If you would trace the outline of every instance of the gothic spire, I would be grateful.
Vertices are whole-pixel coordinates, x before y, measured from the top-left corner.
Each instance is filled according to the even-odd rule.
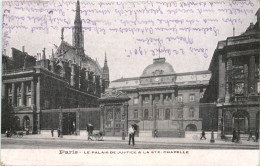
[[[75,22],[80,21],[81,21],[80,12],[80,5],[79,0],[77,0],[76,7],[76,11]]]
[[[104,65],[103,69],[108,70],[107,60],[106,53],[105,51],[105,58]]]
[[[80,15],[80,5],[79,0],[77,0],[76,7],[76,13],[74,22],[73,33],[73,42],[72,42],[74,47],[79,48],[84,48],[83,43],[84,45],[83,40],[84,40],[82,28],[82,21]]]

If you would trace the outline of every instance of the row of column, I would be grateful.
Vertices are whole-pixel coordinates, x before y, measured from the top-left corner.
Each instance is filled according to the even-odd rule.
[[[16,88],[18,87],[17,84],[19,83],[11,83],[11,87],[12,105],[15,106],[17,105],[17,93]],[[21,92],[21,102],[22,106],[25,106],[25,100],[26,96],[25,87],[25,82],[20,82]],[[31,90],[30,94],[31,98],[31,105],[35,105],[35,84],[33,80],[31,81],[30,82]],[[3,83],[2,92],[2,98],[7,98],[9,96],[8,91],[8,85],[7,83]],[[40,91],[40,77],[38,77],[37,90],[39,93]],[[37,102],[40,101],[40,96],[38,92],[37,95]],[[40,105],[38,102],[37,105]]]
[[[153,103],[153,95],[151,94],[149,94],[149,101],[150,101],[149,103],[152,107]],[[139,95],[139,105],[142,106],[143,104],[143,100],[142,95]],[[163,95],[161,92],[160,97],[160,104],[163,104]],[[171,97],[172,101],[174,101],[175,95],[174,93],[171,93]]]

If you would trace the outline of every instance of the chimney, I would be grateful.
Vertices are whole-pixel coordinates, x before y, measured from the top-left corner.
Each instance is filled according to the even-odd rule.
[[[45,61],[46,57],[45,52],[45,48],[42,50],[43,54],[42,59],[44,59]]]
[[[22,46],[22,52],[25,52],[25,46]]]

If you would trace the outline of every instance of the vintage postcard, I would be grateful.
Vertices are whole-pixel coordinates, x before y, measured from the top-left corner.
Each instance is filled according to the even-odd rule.
[[[259,165],[259,126],[260,94],[260,14],[259,1],[253,0],[226,1],[222,0],[135,0],[91,0],[2,0],[2,20],[1,125],[1,165],[209,165],[242,165],[255,166]]]

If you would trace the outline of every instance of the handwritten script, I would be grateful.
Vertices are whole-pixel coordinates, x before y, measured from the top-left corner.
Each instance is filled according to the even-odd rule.
[[[207,44],[211,44],[215,47],[217,43],[206,43],[201,39],[219,37],[223,31],[228,31],[224,27],[242,26],[244,22],[244,18],[255,14],[253,8],[257,2],[249,1],[180,1],[147,1],[103,1],[81,1],[81,16],[85,37],[90,36],[94,34],[101,37],[116,37],[125,39],[124,44],[131,45],[131,47],[126,47],[121,51],[121,55],[129,57],[151,55],[155,56],[159,54],[166,56],[185,55],[191,55],[202,56],[206,58],[210,55]],[[74,23],[75,13],[75,1],[68,0],[56,1],[34,1],[17,0],[13,1],[3,1],[2,23],[3,33],[3,49],[8,48],[11,40],[15,40],[12,36],[17,33],[24,33],[48,35],[59,34],[62,27],[66,29],[71,29]]]

